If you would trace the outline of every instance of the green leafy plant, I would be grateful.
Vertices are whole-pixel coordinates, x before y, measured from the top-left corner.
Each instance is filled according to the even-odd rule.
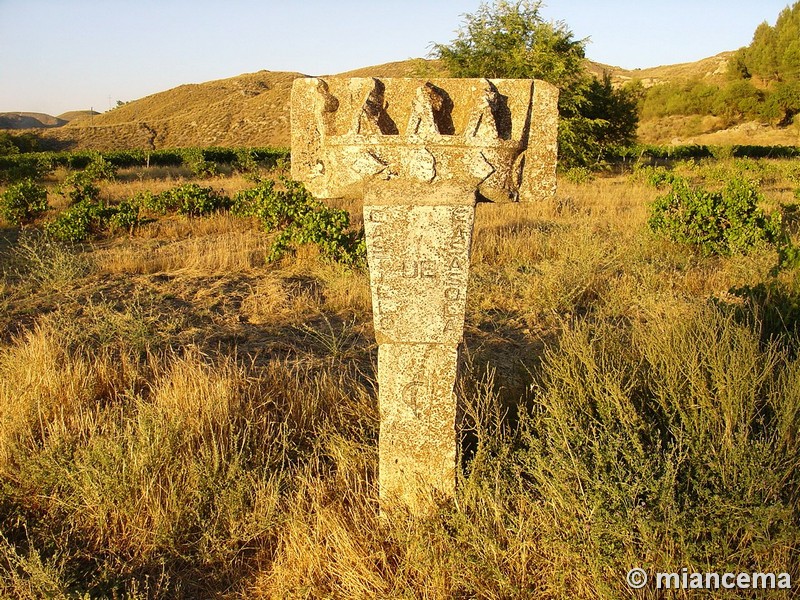
[[[104,180],[114,180],[117,173],[117,167],[99,153],[96,153],[93,157],[91,162],[84,170],[84,174],[93,181]]]
[[[252,173],[256,172],[258,168],[258,164],[255,158],[252,149],[244,148],[235,150],[236,158],[233,164],[233,169],[241,173]]]
[[[239,216],[253,216],[259,219],[266,230],[279,232],[272,245],[268,259],[275,261],[295,246],[310,243],[318,246],[323,257],[338,262],[354,265],[362,264],[366,255],[366,250],[363,233],[347,231],[350,227],[349,216],[346,211],[329,207],[313,198],[300,182],[282,178],[282,183],[285,189],[277,190],[274,181],[265,181],[253,188],[239,192],[234,198],[232,211]]]
[[[598,79],[590,75],[585,67],[585,40],[576,40],[564,22],[547,22],[540,13],[541,2],[522,0],[513,1],[495,0],[492,4],[482,3],[474,13],[464,15],[464,24],[457,32],[457,37],[448,44],[434,44],[432,55],[441,60],[452,77],[520,78],[541,79],[559,87],[559,155],[561,167],[594,166],[623,147],[633,145],[638,122],[637,99],[642,91],[634,87],[614,88],[608,75]]]
[[[563,173],[563,177],[569,182],[580,185],[592,182],[594,179],[594,173],[589,169],[585,167],[574,167],[567,170]]]
[[[0,156],[0,182],[8,182],[12,183],[21,181],[27,179],[37,180],[53,169],[53,164],[46,155],[34,154],[20,154],[14,155]]]
[[[711,191],[691,186],[686,180],[676,178],[669,193],[658,198],[651,207],[651,213],[648,223],[652,230],[676,242],[696,246],[704,255],[745,253],[758,244],[776,244],[782,239],[781,220],[779,213],[766,215],[758,206],[763,197],[753,183],[740,179],[732,179],[721,192]]]
[[[106,206],[101,203],[88,200],[82,200],[67,209],[57,216],[55,220],[46,225],[45,230],[51,236],[61,241],[68,242],[81,242],[103,229],[112,213]]]
[[[140,217],[140,207],[136,202],[128,201],[124,201],[111,209],[112,213],[109,218],[109,222],[114,228],[126,230],[130,233],[143,222]]]
[[[58,189],[58,193],[68,200],[70,205],[74,205],[87,202],[94,202],[98,199],[100,192],[99,186],[95,185],[95,180],[91,174],[84,171],[78,171],[67,176]]]
[[[0,214],[9,222],[14,225],[19,225],[28,223],[42,214],[48,209],[47,192],[45,188],[31,179],[26,179],[21,182],[10,186],[0,197]]]
[[[671,185],[679,178],[675,173],[663,167],[644,166],[634,168],[633,176],[635,180],[640,181],[652,187],[661,188]]]
[[[219,170],[216,163],[206,159],[205,155],[202,149],[196,148],[192,148],[184,150],[184,163],[192,172],[195,176],[205,178],[212,177],[218,174]]]
[[[171,210],[175,210],[176,206],[170,206],[169,203],[174,201],[171,195],[166,193],[155,194],[149,191],[142,191],[133,196],[129,201],[132,205],[149,212],[164,215]]]
[[[206,215],[223,210],[228,210],[231,205],[231,199],[222,193],[216,191],[210,187],[205,187],[192,183],[182,185],[163,192],[153,199],[153,206],[157,207],[163,212],[175,210],[180,214],[195,217]]]

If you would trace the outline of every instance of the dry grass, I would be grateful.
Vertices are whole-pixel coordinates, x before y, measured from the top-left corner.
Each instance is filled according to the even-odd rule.
[[[797,125],[782,127],[756,122],[745,122],[730,126],[720,117],[694,115],[696,116],[673,116],[653,118],[640,123],[637,133],[639,141],[643,143],[664,145],[679,144],[693,144],[726,146],[735,145],[770,146],[774,145],[795,146],[800,145],[800,129]]]
[[[577,184],[562,182],[555,200],[532,206],[478,206],[459,394],[467,417],[458,495],[427,518],[414,518],[398,509],[378,513],[376,366],[367,274],[322,262],[311,248],[274,264],[263,260],[269,239],[250,222],[221,214],[199,220],[174,216],[78,250],[2,230],[0,306],[0,597],[197,598],[656,598],[654,589],[635,595],[624,586],[624,571],[635,564],[657,570],[787,570],[798,576],[800,494],[796,484],[800,445],[797,284],[792,273],[770,278],[775,252],[765,248],[747,256],[708,259],[649,234],[646,206],[659,192],[626,175]],[[703,177],[743,169],[762,177],[773,204],[798,187],[788,163],[739,164],[730,162],[681,168]],[[116,200],[167,183],[129,175],[103,190]],[[230,193],[244,181],[221,178],[211,184]]]
[[[289,97],[293,79],[304,76],[299,73],[260,71],[225,79],[181,86],[130,102],[123,106],[92,117],[79,119],[63,127],[41,130],[42,137],[52,139],[73,149],[113,149],[150,148],[152,143],[158,148],[210,146],[265,146],[286,147],[290,146]],[[773,145],[798,145],[798,132],[794,129],[742,125],[725,131],[717,118],[673,117],[642,122],[638,133],[642,142],[664,144],[681,143]],[[586,61],[587,70],[598,77],[608,72],[616,86],[637,79],[647,87],[660,83],[697,79],[712,83],[725,83],[726,65],[734,52],[724,53],[694,62],[633,70]],[[356,69],[339,75],[349,77],[446,77],[447,73],[438,60],[411,59]]]

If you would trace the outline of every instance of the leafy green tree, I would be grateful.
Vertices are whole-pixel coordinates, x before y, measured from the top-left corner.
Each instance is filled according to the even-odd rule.
[[[736,59],[745,65],[747,72],[767,82],[778,82],[795,81],[800,79],[800,2],[796,2],[791,8],[787,7],[779,15],[774,27],[765,22],[759,25],[749,46],[740,50],[737,54]]]
[[[6,156],[35,151],[38,147],[38,139],[36,135],[29,132],[18,134],[12,134],[7,131],[0,131],[0,156]]]
[[[744,78],[757,77],[766,87],[768,92],[765,99],[764,116],[777,120],[779,125],[785,126],[791,123],[795,115],[800,114],[800,2],[796,2],[791,8],[787,7],[779,15],[774,27],[765,22],[756,29],[751,44],[739,50],[733,60],[735,72]]]
[[[498,0],[492,5],[482,3],[475,13],[467,14],[456,38],[448,44],[435,44],[432,54],[443,62],[453,77],[520,78],[541,79],[560,87],[559,110],[561,118],[559,128],[559,142],[561,165],[567,167],[591,165],[605,158],[616,146],[630,144],[634,139],[638,121],[635,95],[626,90],[615,90],[608,79],[598,81],[588,74],[584,66],[585,40],[575,40],[572,33],[564,22],[545,22],[540,14],[541,2],[525,0],[510,1]]]

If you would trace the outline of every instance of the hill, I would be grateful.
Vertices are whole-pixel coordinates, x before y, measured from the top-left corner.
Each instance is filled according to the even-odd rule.
[[[289,142],[289,106],[291,83],[303,74],[290,72],[265,71],[197,84],[187,84],[133,101],[87,120],[77,119],[61,128],[44,132],[44,142],[54,146],[75,149],[90,148],[99,149],[154,148],[192,146],[265,146],[269,145],[286,146]]]
[[[783,127],[752,121],[729,124],[724,119],[708,115],[672,116],[640,120],[638,136],[640,142],[664,145],[679,144],[724,145],[800,145],[800,127]],[[726,82],[728,65],[736,52],[727,51],[698,61],[631,70],[593,62],[588,62],[588,69],[596,76],[601,77],[605,71],[610,74],[614,85],[621,85],[633,81],[639,81],[646,89],[661,84],[697,80],[710,84],[722,85]]]
[[[157,148],[195,146],[288,146],[290,142],[290,91],[293,79],[305,76],[296,72],[262,71],[204,83],[184,85],[131,102],[89,119],[84,118],[88,113],[66,113],[55,120],[71,121],[61,126],[47,125],[48,129],[40,130],[44,145],[56,148],[89,149]],[[741,123],[727,129],[719,119],[695,116],[654,119],[642,122],[639,129],[640,140],[647,143],[772,144],[800,144],[800,132],[794,128],[782,129],[758,123]],[[724,52],[700,61],[633,70],[587,61],[589,71],[599,77],[606,71],[616,86],[638,79],[646,87],[683,80],[702,79],[711,83],[723,83],[732,52]],[[446,76],[446,71],[438,60],[410,59],[352,70],[338,75],[352,77],[383,77]]]
[[[735,53],[728,51],[694,62],[660,66],[643,69],[635,69],[631,70],[589,61],[587,66],[590,72],[599,77],[605,72],[610,74],[614,83],[620,85],[633,80],[638,80],[646,87],[651,87],[657,84],[681,80],[702,79],[712,83],[720,83],[725,80],[728,64]]]
[[[63,120],[67,122],[71,122],[79,119],[83,119],[93,117],[102,113],[92,110],[75,110],[73,111],[69,111],[62,114],[58,115],[58,119]]]
[[[58,127],[66,124],[68,120],[42,113],[26,112],[2,112],[0,115],[0,129],[10,129],[14,130],[23,129],[34,129],[54,127]]]

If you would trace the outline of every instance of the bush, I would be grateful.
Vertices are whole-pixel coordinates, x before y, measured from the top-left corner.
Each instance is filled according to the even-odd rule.
[[[45,231],[54,238],[66,242],[81,242],[103,229],[112,213],[103,204],[87,200],[82,200],[58,215],[55,220],[47,224]]]
[[[18,182],[28,179],[37,180],[53,169],[53,164],[47,155],[29,154],[23,154],[19,155],[0,156],[0,182]]]
[[[565,180],[578,185],[589,183],[594,180],[594,172],[586,167],[574,167],[566,170],[563,174]]]
[[[183,185],[163,192],[152,200],[153,206],[164,213],[175,209],[179,214],[195,217],[206,215],[230,208],[231,202],[230,198],[221,193],[216,191],[209,187],[204,187],[194,183]]]
[[[116,178],[117,167],[105,158],[101,154],[97,153],[90,164],[85,168],[84,172],[87,177],[93,181],[104,180],[112,180]]]
[[[432,54],[442,62],[452,77],[508,78],[541,79],[557,86],[560,90],[558,102],[559,116],[558,151],[560,165],[570,167],[594,167],[611,155],[634,142],[638,123],[637,104],[638,90],[632,86],[614,88],[608,75],[598,79],[589,74],[584,65],[586,40],[576,40],[564,22],[547,22],[540,13],[541,2],[522,0],[511,2],[497,0],[491,4],[482,3],[474,14],[464,14],[464,23],[450,44],[434,44]]]
[[[109,210],[113,212],[109,217],[109,223],[114,227],[118,229],[124,229],[130,233],[141,224],[140,211],[139,205],[134,201],[123,201],[117,206]]]
[[[611,323],[579,323],[561,337],[559,349],[546,352],[531,428],[522,436],[529,449],[518,480],[537,494],[550,517],[541,523],[542,544],[574,567],[570,575],[599,588],[591,597],[680,597],[678,596],[626,596],[623,573],[635,563],[648,570],[677,571],[690,564],[698,571],[792,571],[797,568],[796,541],[800,532],[797,521],[800,408],[797,394],[800,365],[775,343],[762,344],[758,332],[711,307],[672,322],[662,318],[630,328]]]
[[[694,245],[705,255],[715,254],[724,255],[735,253],[744,253],[762,243],[775,244],[781,240],[781,221],[779,213],[765,215],[758,205],[763,198],[753,183],[740,179],[731,180],[721,193],[693,187],[683,179],[677,179],[673,182],[671,191],[654,202],[648,224],[652,230],[676,242]]]
[[[14,225],[26,224],[41,215],[48,209],[47,192],[45,188],[29,178],[20,183],[10,186],[0,197],[0,214],[10,223]]]
[[[68,200],[70,205],[75,205],[84,202],[93,202],[97,200],[101,189],[95,185],[95,181],[90,173],[83,171],[72,173],[66,177],[58,189],[58,193]]]
[[[128,202],[137,207],[153,213],[164,215],[171,210],[175,210],[176,206],[170,206],[169,203],[175,201],[168,192],[163,192],[159,194],[155,194],[149,191],[142,191],[133,196]]]
[[[11,253],[13,271],[18,278],[28,283],[32,283],[39,287],[63,289],[65,285],[69,285],[75,280],[88,274],[93,269],[91,259],[84,253],[77,251],[72,246],[43,233],[35,228],[21,233],[15,244]]]
[[[196,177],[202,177],[207,178],[217,175],[219,171],[216,163],[206,159],[206,155],[203,149],[196,148],[185,149],[183,156],[184,165],[188,167]]]
[[[310,243],[317,245],[324,258],[345,264],[358,265],[362,264],[366,255],[366,249],[363,232],[349,232],[349,214],[345,211],[328,207],[313,198],[301,183],[283,178],[284,190],[276,190],[274,181],[268,180],[253,188],[236,193],[232,211],[239,216],[255,216],[260,220],[267,231],[280,231],[270,250],[269,261],[278,259],[294,246]]]
[[[673,184],[679,177],[669,170],[663,167],[642,166],[634,169],[633,179],[642,182],[652,187],[658,188],[662,188]]]
[[[255,158],[254,153],[251,149],[243,148],[235,151],[235,159],[232,164],[235,171],[242,173],[253,173],[257,171],[258,164]]]

